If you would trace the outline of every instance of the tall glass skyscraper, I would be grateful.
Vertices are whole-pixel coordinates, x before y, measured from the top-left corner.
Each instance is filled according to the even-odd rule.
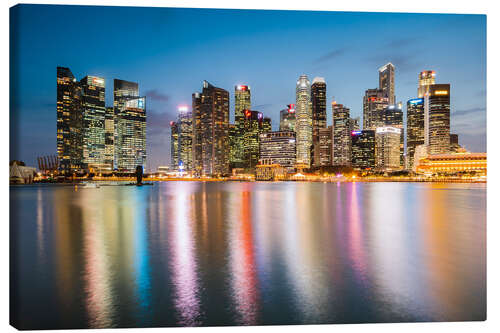
[[[146,150],[146,98],[139,96],[139,88],[138,83],[115,79],[114,82],[114,100],[115,122],[115,166],[120,171],[129,172],[133,172],[139,164],[145,168],[147,155]]]
[[[361,131],[355,131],[351,132],[351,139],[352,151],[351,164],[353,168],[362,169],[373,169],[375,166],[375,130],[363,130]]]
[[[195,171],[199,175],[227,175],[229,171],[229,92],[223,89],[214,86],[204,80],[202,92],[193,94],[193,137],[194,141],[193,148],[193,152],[194,156],[193,161]]]
[[[413,164],[415,152],[416,147],[425,143],[425,136],[424,113],[424,98],[415,98],[407,101],[407,128],[406,133],[407,137],[407,141],[406,145],[407,149],[407,168],[412,171],[413,168]]]
[[[170,123],[171,134],[170,141],[171,146],[170,149],[170,166],[172,170],[177,171],[178,171],[179,167],[179,132],[178,125],[176,122],[172,121]]]
[[[251,88],[246,85],[236,85],[235,88],[235,125],[233,130],[232,128],[231,145],[231,157],[230,161],[233,168],[239,168],[244,167],[244,151],[243,147],[244,123],[245,119],[244,110],[251,110]]]
[[[296,163],[310,167],[311,157],[312,135],[312,122],[311,99],[311,86],[307,76],[305,75],[301,75],[296,84],[296,125],[295,129],[296,133],[297,151]]]
[[[112,171],[114,167],[114,129],[115,125],[114,108],[112,107],[106,107],[105,122],[105,152],[104,163],[109,171]]]
[[[389,98],[385,94],[384,90],[380,89],[367,89],[363,98],[363,129],[366,130],[370,129],[374,130],[378,127],[384,127],[383,113],[384,109],[389,105]]]
[[[106,114],[105,101],[105,79],[94,76],[86,76],[80,82],[82,89],[83,123],[83,164],[84,168],[95,172],[99,172],[106,169],[105,161],[105,118]]]
[[[280,123],[279,130],[282,131],[295,131],[296,116],[295,109],[295,104],[288,104],[286,109],[282,109],[280,112]]]
[[[180,106],[178,109],[179,140],[179,163],[182,163],[183,167],[185,171],[191,171],[193,166],[192,160],[193,156],[192,148],[193,148],[193,123],[192,113],[187,106]]]
[[[428,147],[428,154],[445,154],[449,153],[450,145],[450,84],[434,84],[429,86],[428,92],[424,97],[424,113],[425,135],[425,143]]]
[[[66,174],[75,172],[82,168],[82,156],[83,158],[82,141],[83,121],[81,87],[73,75],[69,68],[61,67],[57,67],[57,149],[60,171]]]
[[[349,166],[351,163],[351,126],[350,109],[333,101],[332,104],[333,132],[333,143],[332,164],[339,166]]]
[[[327,117],[326,114],[326,83],[324,78],[320,77],[314,77],[311,87],[311,98],[312,120],[312,136],[314,163],[315,166],[320,166],[319,141],[319,133],[320,129],[326,128]]]
[[[431,70],[426,70],[419,73],[418,94],[418,98],[423,98],[424,96],[428,91],[428,87],[431,85],[435,84],[435,78],[436,74],[435,71]]]
[[[395,68],[393,64],[389,62],[385,65],[379,68],[379,87],[383,92],[384,96],[388,98],[388,104],[395,104]]]
[[[401,168],[400,151],[400,140],[402,132],[400,128],[387,126],[385,127],[380,127],[376,129],[375,138],[375,160],[376,168],[386,171],[391,170],[397,170]]]

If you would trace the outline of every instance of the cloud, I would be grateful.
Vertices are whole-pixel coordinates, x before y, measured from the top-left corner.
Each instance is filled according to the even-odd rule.
[[[331,51],[318,58],[315,61],[314,59],[314,63],[321,63],[326,62],[339,57],[346,53],[347,50],[345,49],[338,49]]]
[[[147,125],[147,134],[149,138],[151,136],[162,135],[169,132],[170,126],[170,122],[173,118],[171,115],[165,112],[157,112],[150,110],[147,114],[147,119],[146,117]]]
[[[473,108],[458,110],[452,113],[453,116],[462,116],[474,113],[481,112],[486,112],[486,108],[484,107],[473,107]]]
[[[148,99],[150,99],[154,101],[158,101],[167,102],[169,99],[168,95],[164,94],[160,92],[156,89],[151,89],[153,90],[147,90],[145,94]]]

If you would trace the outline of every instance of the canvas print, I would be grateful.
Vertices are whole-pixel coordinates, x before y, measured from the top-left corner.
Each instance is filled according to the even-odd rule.
[[[49,5],[18,5],[10,8],[10,324],[19,329],[44,329],[327,324],[465,321],[486,321],[486,15],[450,14],[124,7]]]

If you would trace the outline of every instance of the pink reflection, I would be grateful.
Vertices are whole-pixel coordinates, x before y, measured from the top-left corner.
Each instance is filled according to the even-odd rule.
[[[172,257],[170,262],[171,268],[173,274],[172,278],[175,291],[175,299],[174,303],[179,315],[179,324],[186,326],[195,326],[199,324],[198,319],[200,315],[200,308],[198,279],[197,272],[197,264],[195,260],[192,220],[190,217],[190,212],[189,193],[186,193],[184,186],[190,186],[186,184],[182,184],[175,198],[175,206],[173,209],[175,212],[175,217],[171,225],[170,240]]]
[[[363,245],[363,240],[362,233],[363,233],[359,211],[361,209],[358,201],[357,192],[358,183],[351,183],[351,195],[349,204],[351,211],[351,217],[349,223],[349,249],[351,260],[354,266],[356,272],[358,276],[358,278],[365,279],[366,271],[366,260]]]
[[[239,315],[241,324],[250,325],[257,323],[258,301],[256,268],[253,241],[253,235],[251,214],[250,191],[244,191],[241,196],[241,203],[239,220],[232,232],[231,239],[232,246],[231,247],[231,266],[232,286],[236,310]]]

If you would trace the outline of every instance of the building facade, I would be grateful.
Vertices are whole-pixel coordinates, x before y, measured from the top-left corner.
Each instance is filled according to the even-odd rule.
[[[170,151],[170,169],[176,172],[179,168],[179,132],[178,125],[176,122],[172,121],[170,123],[171,134],[170,143],[171,144]]]
[[[395,96],[395,68],[393,64],[389,62],[385,65],[379,68],[379,89],[382,90],[385,97],[388,98],[388,104],[395,104],[396,99]]]
[[[105,152],[104,163],[110,171],[114,169],[114,155],[115,151],[114,140],[115,122],[114,109],[113,107],[106,107],[105,122]]]
[[[182,164],[185,171],[191,171],[193,167],[193,122],[192,113],[187,106],[180,106],[178,109],[178,120],[179,142],[179,163]]]
[[[433,84],[428,87],[428,92],[424,97],[424,117],[425,139],[425,144],[428,146],[429,154],[445,154],[449,153],[450,147],[450,84]]]
[[[334,100],[332,104],[333,132],[333,143],[332,164],[336,166],[349,166],[351,163],[351,132],[352,134],[351,126],[350,109],[341,104],[337,104]]]
[[[305,75],[301,75],[296,84],[296,122],[295,126],[297,147],[296,163],[310,167],[311,163],[312,129],[311,95],[311,86],[307,76]]]
[[[435,71],[431,70],[427,70],[419,73],[418,80],[418,98],[423,98],[426,94],[428,91],[428,87],[431,85],[435,84],[435,78],[436,74]]]
[[[260,133],[259,154],[259,164],[272,165],[278,165],[284,168],[290,172],[293,171],[296,157],[296,141],[295,132],[291,131],[278,131],[274,132]]]
[[[377,169],[386,171],[393,170],[397,170],[401,168],[400,152],[400,148],[401,128],[387,126],[377,128],[375,132],[375,165]]]
[[[363,98],[363,130],[374,130],[378,127],[384,127],[383,111],[389,104],[389,98],[385,96],[385,92],[381,89],[367,89]]]
[[[425,139],[424,110],[424,98],[415,98],[407,101],[407,127],[406,134],[407,138],[406,143],[407,150],[406,151],[407,161],[408,159],[407,167],[409,170],[413,169],[413,164],[415,152],[416,147],[425,143]]]
[[[229,92],[221,88],[216,87],[204,80],[202,92],[193,94],[193,137],[194,141],[193,148],[193,158],[194,170],[197,175],[225,175],[229,174],[229,159],[230,155],[229,138]]]
[[[289,104],[286,109],[281,110],[280,113],[280,122],[279,131],[295,131],[296,116],[295,109],[295,104]]]
[[[327,124],[326,105],[326,83],[324,78],[320,77],[315,77],[312,82],[311,89],[311,100],[312,122],[312,137],[313,151],[314,157],[313,159],[315,167],[320,165],[319,147],[319,133],[320,129],[325,129]]]
[[[319,149],[319,160],[317,165],[321,167],[324,166],[332,166],[333,137],[333,126],[327,126],[329,127],[321,128],[319,131],[318,145]]]
[[[352,151],[351,160],[351,164],[353,168],[362,169],[373,169],[375,166],[375,130],[363,130],[361,131],[357,131],[351,132]]]

